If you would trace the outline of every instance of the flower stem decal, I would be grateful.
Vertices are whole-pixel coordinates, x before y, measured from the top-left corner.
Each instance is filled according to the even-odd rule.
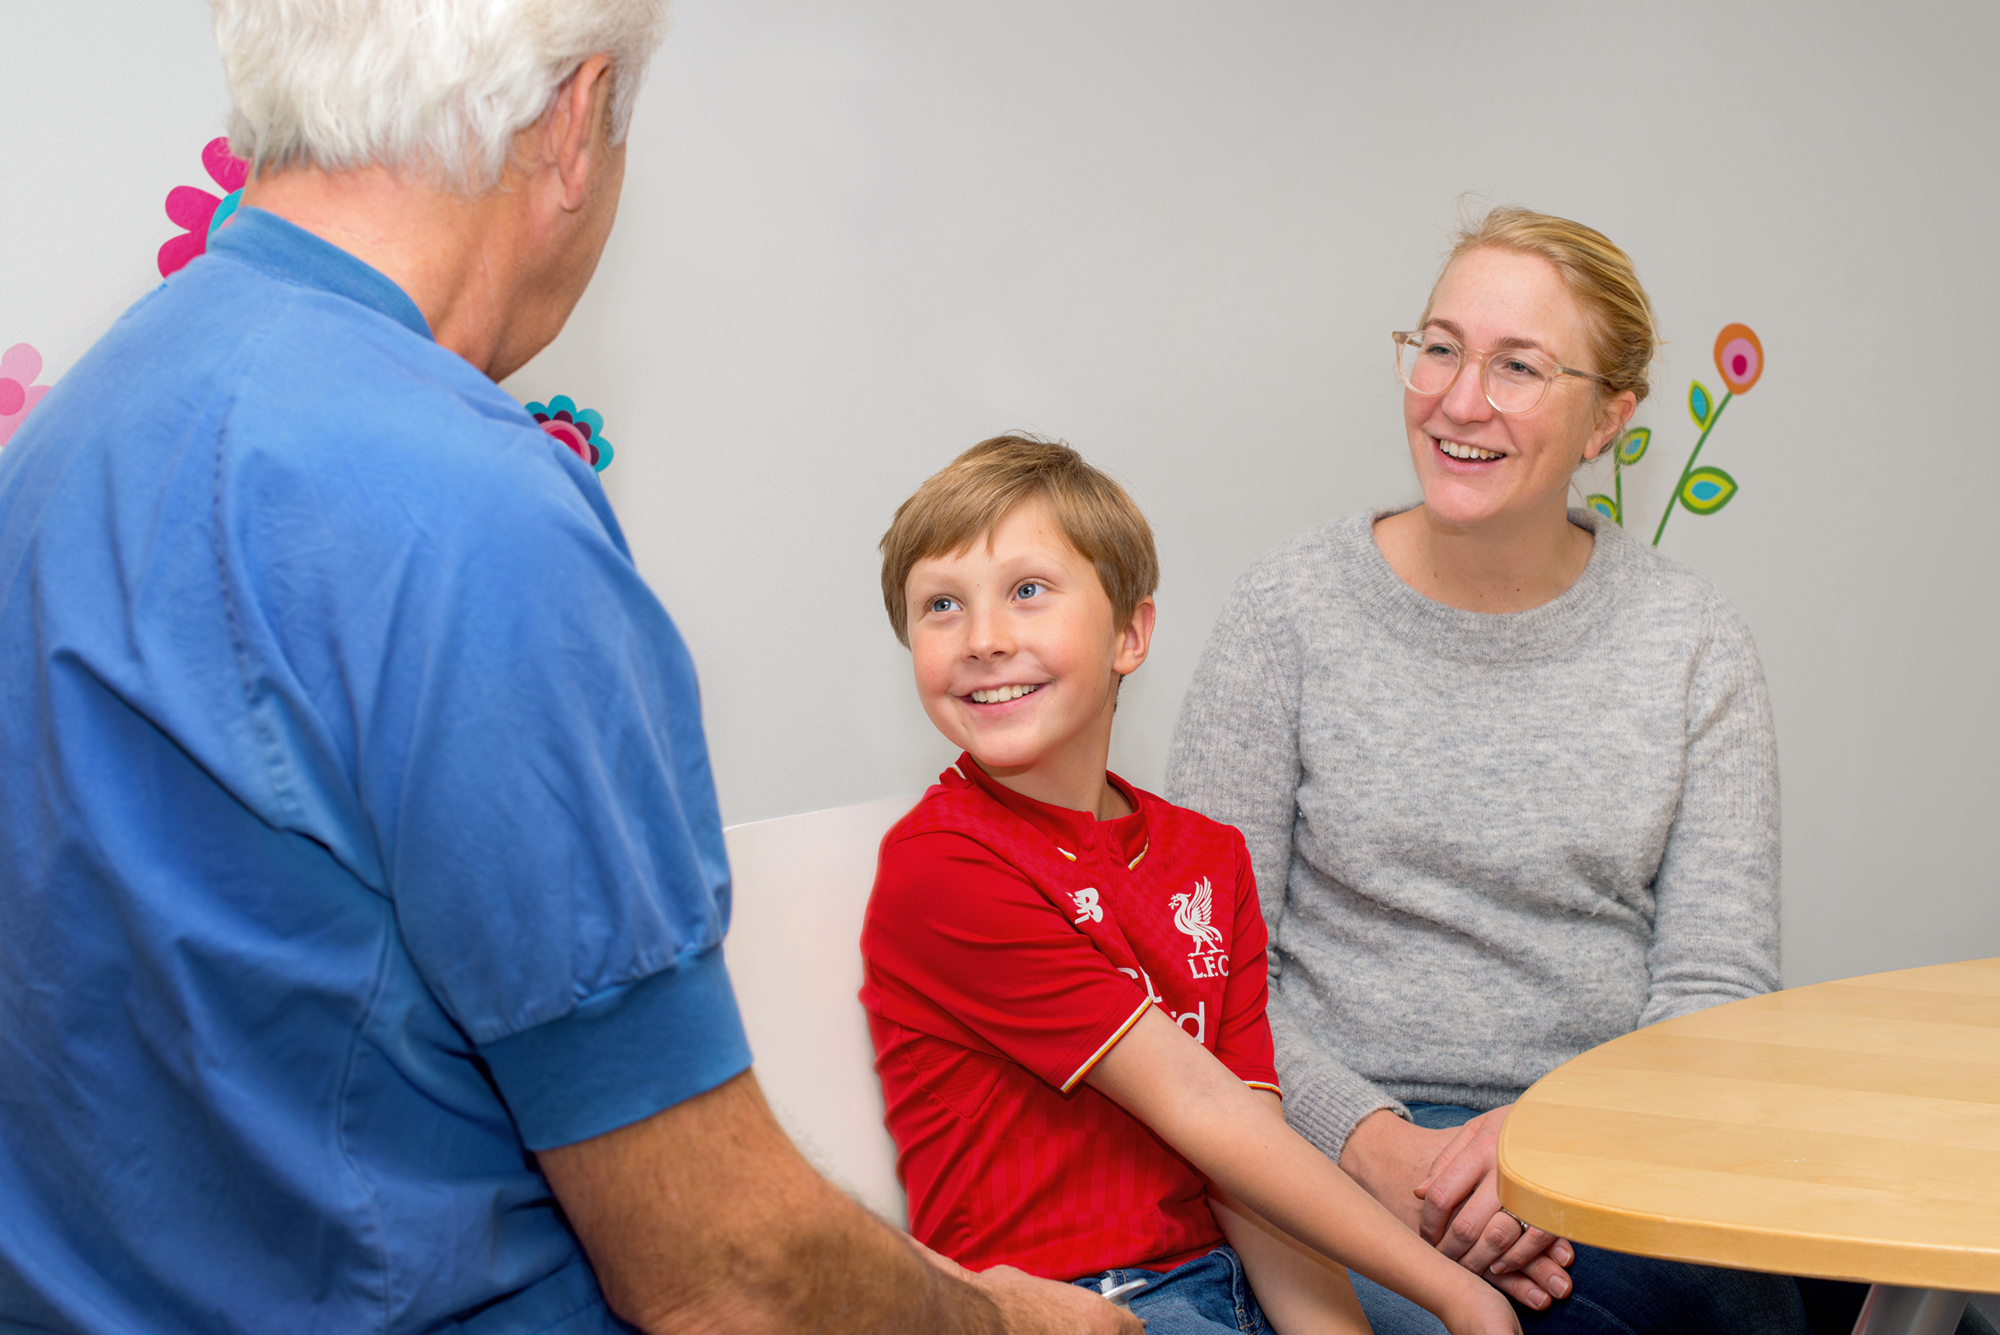
[[[558,395],[547,403],[531,402],[524,406],[541,426],[544,432],[559,441],[600,473],[610,464],[614,452],[610,441],[602,435],[603,419],[595,410],[579,410],[569,397]]]
[[[1713,359],[1727,389],[1719,401],[1698,380],[1690,384],[1688,399],[1689,415],[1701,431],[1662,513],[1651,544],[1658,547],[1668,521],[1677,507],[1702,516],[1720,511],[1740,490],[1734,478],[1720,468],[1696,466],[1698,457],[1727,406],[1738,395],[1749,392],[1761,376],[1765,361],[1760,339],[1747,325],[1735,323],[1725,326],[1716,338]],[[1623,525],[1622,468],[1637,463],[1647,450],[1651,429],[1638,426],[1619,436],[1614,456],[1614,495],[1592,495],[1588,504]]]
[[[1720,416],[1734,395],[1729,393],[1708,412],[1702,431],[1676,485],[1675,493],[1669,500],[1656,530],[1652,545],[1658,546],[1676,503],[1687,503],[1689,483],[1694,472],[1694,464]],[[1727,491],[1717,500],[1697,510],[1691,503],[1688,507],[1696,513],[1715,513],[1735,492],[1735,485],[1732,481]],[[1692,408],[1697,392],[1706,401],[1706,391],[1697,383],[1691,388],[1690,403]]]
[[[248,163],[232,155],[226,138],[219,137],[206,144],[200,156],[210,177],[225,193],[220,197],[193,186],[179,186],[170,191],[164,204],[168,219],[186,230],[169,240],[158,251],[157,264],[162,278],[168,277],[205,252],[208,237],[228,220],[238,206],[248,174]]]

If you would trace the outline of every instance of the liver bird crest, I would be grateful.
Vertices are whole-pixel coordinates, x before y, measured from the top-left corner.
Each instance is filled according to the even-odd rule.
[[[1210,882],[1205,878],[1196,883],[1193,893],[1176,893],[1168,900],[1174,911],[1174,923],[1177,929],[1193,938],[1197,954],[1223,950],[1224,946],[1221,932],[1212,925],[1213,893]]]

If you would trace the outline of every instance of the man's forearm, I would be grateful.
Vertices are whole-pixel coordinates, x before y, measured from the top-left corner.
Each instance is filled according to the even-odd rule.
[[[935,1331],[958,1335],[1002,1335],[1005,1327],[997,1305],[974,1286],[931,1266],[901,1236],[862,1209],[815,1172],[778,1127],[749,1072],[716,1089],[626,1128],[541,1154],[541,1165],[587,1251],[612,1310],[650,1335],[695,1335],[818,1330],[895,1335]]]
[[[782,1238],[771,1237],[772,1247],[737,1250],[735,1271],[727,1260],[714,1285],[688,1291],[677,1301],[633,1321],[648,1335],[683,1335],[687,1332],[794,1331],[803,1329],[893,1335],[935,1331],[948,1335],[1005,1335],[1005,1323],[997,1305],[978,1288],[931,1265],[896,1233],[847,1201],[848,1210],[834,1206],[802,1219]]]

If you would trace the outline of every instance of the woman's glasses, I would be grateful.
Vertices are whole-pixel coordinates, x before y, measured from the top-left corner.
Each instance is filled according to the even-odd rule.
[[[1472,352],[1435,328],[1419,331],[1393,332],[1399,377],[1415,393],[1427,397],[1441,395],[1452,387],[1469,358],[1481,362],[1481,388],[1495,411],[1512,414],[1525,413],[1538,406],[1557,377],[1574,376],[1609,385],[1603,376],[1557,364],[1529,349],[1507,349],[1491,352]]]

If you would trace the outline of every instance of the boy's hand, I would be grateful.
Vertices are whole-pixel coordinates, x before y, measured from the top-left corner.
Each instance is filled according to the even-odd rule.
[[[1521,1335],[1521,1326],[1513,1308],[1503,1295],[1489,1285],[1476,1282],[1465,1286],[1463,1299],[1449,1304],[1449,1309],[1437,1313],[1451,1335]]]
[[[1144,1324],[1126,1308],[1117,1307],[1092,1291],[1069,1284],[1036,1278],[1007,1265],[966,1276],[1000,1308],[1009,1335],[1142,1335]]]

